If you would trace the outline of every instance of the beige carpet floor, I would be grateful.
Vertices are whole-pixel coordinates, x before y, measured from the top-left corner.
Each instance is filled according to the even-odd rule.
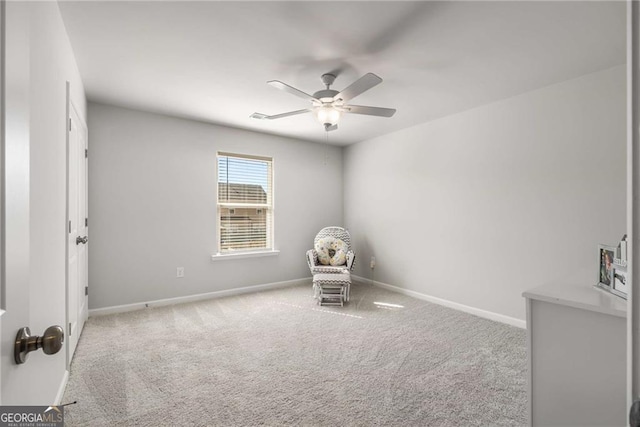
[[[526,424],[526,360],[525,331],[368,285],[353,285],[351,302],[344,307],[319,307],[314,302],[310,284],[250,294],[100,317],[90,318],[80,339],[63,402],[79,401],[65,409],[67,425],[106,426],[281,426],[494,426]]]

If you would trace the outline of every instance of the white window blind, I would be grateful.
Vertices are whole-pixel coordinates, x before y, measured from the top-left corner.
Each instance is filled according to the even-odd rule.
[[[217,159],[218,179],[218,229],[219,235],[218,253],[224,253],[273,249],[273,219],[272,158],[225,153],[218,153]]]

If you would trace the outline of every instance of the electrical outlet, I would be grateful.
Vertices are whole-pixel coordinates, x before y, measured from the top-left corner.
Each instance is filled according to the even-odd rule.
[[[376,262],[375,256],[372,256],[370,262],[370,268],[373,269],[375,268]]]
[[[177,273],[176,277],[179,278],[184,278],[185,272],[185,271],[184,267],[177,267]]]

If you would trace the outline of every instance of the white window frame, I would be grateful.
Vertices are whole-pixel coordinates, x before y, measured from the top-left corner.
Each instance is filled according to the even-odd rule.
[[[263,256],[277,255],[279,252],[275,247],[275,232],[274,187],[275,163],[272,157],[225,152],[218,151],[216,157],[215,165],[216,199],[216,241],[217,253],[211,256],[212,260],[218,260],[232,258],[245,258]],[[219,200],[219,161],[220,157],[230,157],[242,159],[264,161],[270,163],[269,171],[271,175],[268,177],[269,185],[269,190],[267,193],[267,204],[233,203],[221,203]],[[221,245],[221,208],[235,209],[240,208],[254,208],[265,209],[267,215],[266,224],[267,231],[265,248],[229,250],[222,250]]]

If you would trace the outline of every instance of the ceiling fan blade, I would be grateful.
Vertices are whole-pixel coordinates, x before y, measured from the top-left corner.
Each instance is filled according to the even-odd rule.
[[[345,105],[341,107],[347,112],[351,113],[369,115],[383,117],[391,117],[396,113],[396,109],[385,108],[365,106],[351,105]]]
[[[341,99],[346,102],[352,99],[375,86],[379,84],[383,81],[380,77],[372,73],[368,73],[356,81],[339,93],[333,98],[336,100]]]
[[[312,111],[311,109],[301,109],[303,110],[298,110],[279,114],[270,116],[260,113],[254,113],[249,117],[251,118],[265,120],[270,120],[282,118],[301,114],[306,113]]]
[[[266,82],[271,86],[289,93],[304,99],[308,101],[315,101],[321,104],[321,101],[314,97],[293,87],[286,84],[280,81],[276,80]]]

